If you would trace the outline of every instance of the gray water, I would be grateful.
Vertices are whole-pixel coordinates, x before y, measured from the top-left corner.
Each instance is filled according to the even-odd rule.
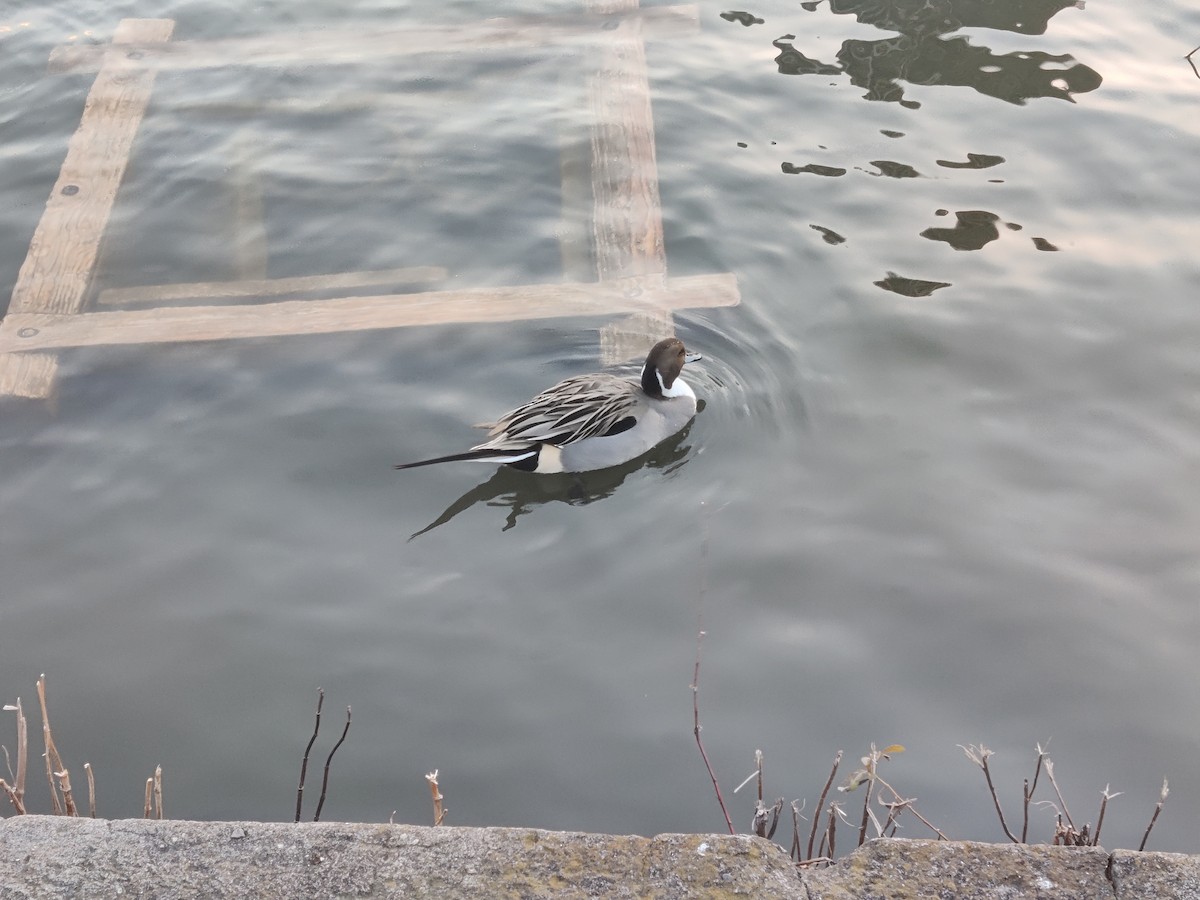
[[[77,785],[91,761],[103,816],[140,815],[143,781],[161,762],[170,817],[290,819],[318,685],[327,691],[318,768],[352,705],[353,727],[334,761],[324,819],[429,822],[427,772],[438,769],[451,823],[645,833],[720,830],[724,824],[692,735],[692,678],[698,627],[705,630],[700,698],[704,740],[739,830],[748,828],[754,801],[732,791],[764,750],[767,795],[815,800],[838,748],[851,766],[875,742],[908,748],[884,766],[891,782],[952,838],[1003,840],[983,779],[955,745],[985,742],[1011,822],[1038,743],[1046,740],[1073,817],[1094,822],[1103,788],[1125,792],[1108,806],[1103,844],[1136,847],[1166,776],[1172,792],[1149,846],[1196,852],[1200,809],[1199,353],[1200,80],[1182,57],[1200,41],[1200,12],[1186,3],[946,2],[930,5],[755,4],[748,26],[701,1],[700,31],[647,45],[670,274],[736,273],[741,306],[677,314],[677,332],[706,358],[688,373],[705,406],[690,430],[646,460],[581,479],[545,479],[465,464],[395,473],[390,464],[468,447],[482,422],[560,378],[599,367],[599,329],[613,319],[564,319],[231,342],[65,351],[53,403],[0,400],[0,695],[36,710],[35,677],[46,671],[56,740]],[[421,265],[445,266],[450,288],[560,280],[559,142],[586,121],[578,100],[581,57],[566,54],[421,56],[416,62],[161,73],[115,212],[96,288],[234,278],[236,160],[248,158],[261,183],[270,277]],[[8,297],[93,77],[47,75],[46,59],[63,42],[107,41],[121,16],[176,18],[176,40],[476,20],[491,15],[574,11],[574,4],[122,2],[59,0],[0,11],[0,296]],[[1040,808],[1030,834],[1049,840],[1053,812]],[[45,787],[31,781],[31,808],[46,809]],[[6,713],[0,739],[12,749],[15,727]]]

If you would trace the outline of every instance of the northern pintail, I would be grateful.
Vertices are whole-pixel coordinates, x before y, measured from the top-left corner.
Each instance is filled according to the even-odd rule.
[[[522,470],[541,473],[580,472],[610,467],[636,458],[682,429],[695,415],[698,403],[691,387],[679,376],[684,364],[701,358],[699,354],[688,353],[682,341],[669,337],[657,343],[649,352],[638,382],[605,373],[576,376],[564,380],[499,418],[494,424],[487,424],[489,439],[465,452],[394,466],[403,469],[454,461],[475,461],[503,463]]]

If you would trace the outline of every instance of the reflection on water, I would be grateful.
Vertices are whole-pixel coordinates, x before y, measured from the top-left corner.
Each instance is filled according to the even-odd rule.
[[[928,297],[936,290],[952,286],[947,282],[940,282],[911,278],[898,275],[894,272],[888,272],[886,278],[873,282],[877,286],[888,291],[909,297]]]
[[[968,210],[955,212],[957,222],[953,228],[929,228],[921,232],[921,236],[931,240],[942,241],[959,250],[977,250],[999,238],[999,231],[995,223],[999,221],[999,217],[993,213],[981,210]],[[945,210],[939,210],[938,214],[944,214]]]
[[[899,33],[895,36],[871,41],[845,40],[836,56],[837,64],[811,58],[793,47],[796,35],[785,35],[772,43],[780,52],[775,61],[781,74],[832,75],[846,73],[854,84],[866,89],[865,99],[896,102],[913,109],[921,104],[905,98],[901,81],[911,84],[968,86],[983,94],[1020,105],[1030,98],[1047,97],[1073,101],[1073,95],[1095,90],[1103,81],[1099,73],[1068,55],[1031,51],[995,55],[988,47],[974,46],[965,36],[945,40],[944,36],[968,26],[1028,34],[1044,34],[1050,18],[1063,9],[1083,5],[1075,0],[1030,0],[1008,3],[974,2],[967,0],[856,0],[828,0],[831,13],[855,16],[859,22]],[[804,8],[814,12],[820,3],[804,3]]]
[[[691,446],[685,443],[692,426],[690,422],[685,428],[641,457],[616,467],[590,472],[549,475],[523,472],[506,465],[499,468],[489,480],[471,489],[455,500],[431,523],[410,536],[410,541],[448,522],[459,514],[480,503],[493,507],[506,507],[508,511],[502,531],[514,528],[520,517],[547,503],[560,502],[575,506],[585,505],[610,497],[629,475],[643,468],[660,469],[669,474],[684,466]]]

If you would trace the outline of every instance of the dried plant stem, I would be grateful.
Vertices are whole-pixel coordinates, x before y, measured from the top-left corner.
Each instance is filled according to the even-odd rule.
[[[318,735],[319,731],[324,694],[324,690],[318,687],[318,698],[314,730],[306,747],[303,755],[298,788],[294,822],[300,822],[302,807],[302,800],[307,768],[310,751]]]
[[[1188,53],[1184,57],[1192,68],[1194,73],[1200,78],[1200,73],[1192,59],[1193,55],[1200,51],[1200,45]]]
[[[444,797],[440,792],[438,780],[438,769],[425,775],[425,777],[430,787],[434,811],[434,826],[440,826],[443,822],[446,812],[442,804]]]
[[[735,831],[728,812],[716,777],[708,757],[702,741],[698,705],[698,697],[701,656],[701,646],[705,631],[699,630],[697,637],[697,645],[693,680],[691,686],[693,694],[694,734],[696,742],[713,785],[721,811],[724,817],[729,834],[734,835]]]
[[[831,770],[814,811],[813,820],[806,851],[806,858],[812,859],[813,855],[814,843],[820,816],[830,789],[835,779],[844,751],[839,750],[835,756]]]
[[[348,705],[346,722],[341,736],[330,752],[325,763],[323,776],[321,793],[314,817],[314,821],[318,821],[326,798],[331,762],[333,757],[344,741],[347,735],[351,722],[351,707]]]
[[[61,758],[54,743],[49,722],[45,696],[45,677],[44,672],[37,681],[37,687],[43,722],[43,734],[45,750],[44,758],[45,762],[47,779],[50,789],[53,812],[57,815],[62,815],[65,811],[63,805],[60,801],[55,782],[54,772],[63,770]]]
[[[1011,842],[1020,843],[1010,830],[1005,819],[991,775],[988,761],[993,752],[981,743],[978,747],[974,745],[965,746],[959,745],[969,760],[982,770],[1003,830]],[[1047,759],[1047,770],[1051,765]]]
[[[865,792],[863,809],[860,826],[858,842],[858,846],[862,846],[865,843],[870,814],[870,802],[872,798],[875,782],[875,765],[873,759],[872,763],[870,776],[867,781],[867,787]]]
[[[800,809],[797,805],[797,801],[793,800],[791,804],[793,823],[793,840],[789,852],[789,856],[793,858],[799,863],[801,860],[801,854],[799,828]]]
[[[14,704],[4,706],[4,711],[14,711],[17,716],[17,769],[15,775],[12,771],[7,749],[4,750],[9,773],[13,780],[12,786],[0,778],[0,784],[17,814],[25,814],[26,810],[24,803],[28,737],[27,732],[27,724],[19,696]]]
[[[1046,755],[1042,745],[1036,745],[1037,757],[1032,785],[1028,779],[1024,780],[1023,791],[1023,822],[1021,836],[1021,843],[1025,843],[1027,839],[1029,820],[1029,807],[1038,782]]]
[[[153,778],[153,791],[155,811],[155,818],[161,820],[163,816],[162,766],[157,764]]]
[[[27,769],[28,735],[27,730],[27,722],[19,696],[15,704],[15,711],[17,715],[17,770],[15,776],[15,792],[23,807],[23,799],[25,792],[25,784]]]
[[[1053,761],[1047,758],[1045,764],[1045,768],[1049,779],[1059,801],[1061,811],[1065,817],[1071,830],[1075,832],[1075,827],[1064,798],[1058,786],[1054,777],[1054,766]]]
[[[1139,852],[1144,850],[1149,837],[1169,793],[1168,782],[1164,779],[1160,794],[1160,798],[1156,805],[1150,821],[1141,841],[1138,848]]]
[[[937,835],[939,840],[948,841],[949,839],[945,834],[928,820],[920,814],[912,804],[913,800],[904,800],[892,786],[881,778],[876,776],[878,783],[891,792],[898,803],[903,803],[905,808],[913,814],[916,818]]]
[[[143,817],[148,820],[151,816],[153,784],[153,777],[146,779],[145,785],[144,802],[144,810]]]
[[[95,789],[94,770],[89,762],[84,762],[84,768],[88,783],[89,809],[89,814],[91,818],[96,818]]]
[[[65,805],[66,815],[74,817],[78,816],[78,812],[74,802],[72,790],[68,770],[65,768],[54,773],[59,782],[60,789],[62,793],[63,799]]]
[[[836,806],[831,804],[829,811],[828,825],[827,829],[828,839],[828,854],[831,859],[836,856],[835,846],[836,824]]]

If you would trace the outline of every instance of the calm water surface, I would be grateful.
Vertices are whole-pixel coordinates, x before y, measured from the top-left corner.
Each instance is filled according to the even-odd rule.
[[[1200,41],[1200,11],[1187,3],[1027,2],[762,3],[737,11],[701,0],[699,30],[647,46],[671,274],[736,273],[743,304],[677,315],[678,333],[706,357],[689,372],[706,405],[688,432],[644,461],[579,480],[539,479],[467,465],[394,473],[390,464],[467,447],[481,422],[559,378],[599,366],[599,319],[568,319],[190,345],[65,351],[54,404],[0,401],[0,694],[33,706],[37,673],[48,672],[56,738],[77,779],[85,759],[97,769],[102,815],[140,815],[143,779],[163,763],[168,814],[182,817],[287,819],[318,685],[327,691],[323,757],[350,703],[355,722],[334,766],[324,819],[429,821],[425,773],[439,768],[451,822],[646,833],[723,827],[691,733],[691,678],[699,618],[706,630],[701,697],[705,742],[727,793],[765,752],[768,794],[814,800],[837,748],[856,758],[873,742],[905,744],[888,779],[954,838],[1003,839],[982,780],[955,745],[982,741],[992,748],[1002,800],[1015,816],[1036,742],[1047,740],[1075,819],[1093,821],[1103,787],[1126,792],[1108,809],[1104,844],[1136,847],[1166,775],[1173,790],[1151,846],[1200,850],[1200,601],[1200,261],[1200,80],[1181,57]],[[581,147],[580,51],[566,53],[161,74],[117,205],[96,288],[235,278],[257,266],[272,277],[422,265],[445,267],[450,288],[560,280],[560,146]],[[108,38],[121,16],[176,18],[176,39],[475,21],[487,15],[572,11],[572,4],[121,2],[58,0],[0,12],[0,296],[7,298],[78,119],[91,76],[45,74],[53,46]],[[238,238],[238,185],[260,186],[263,233]],[[753,801],[738,794],[731,813],[747,828]],[[1051,813],[1041,809],[1033,834],[1048,839]]]

